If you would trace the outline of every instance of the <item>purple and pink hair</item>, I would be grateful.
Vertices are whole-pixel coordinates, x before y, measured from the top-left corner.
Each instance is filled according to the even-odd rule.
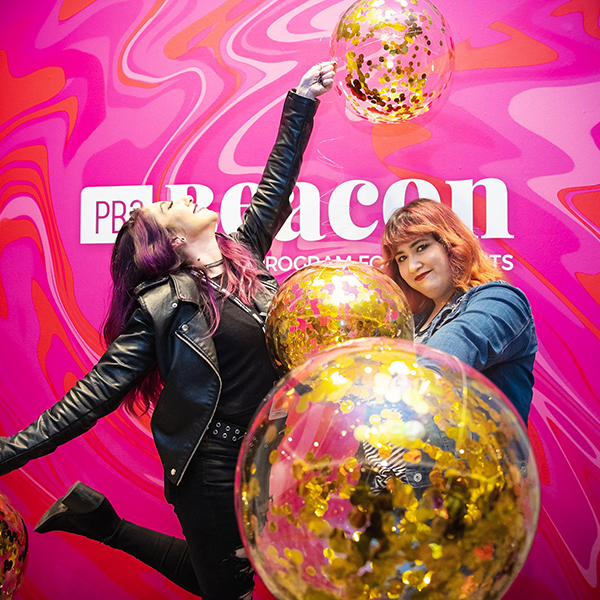
[[[112,295],[103,331],[105,341],[109,345],[119,336],[138,305],[135,288],[145,282],[156,281],[176,271],[194,269],[204,274],[199,280],[198,288],[209,329],[206,336],[212,335],[219,325],[220,315],[216,293],[205,281],[208,276],[202,264],[194,265],[185,262],[180,254],[173,248],[172,240],[175,233],[161,226],[148,210],[138,209],[133,211],[118,233],[113,249],[111,259]],[[223,258],[227,284],[224,289],[229,293],[235,293],[245,304],[251,304],[262,283],[258,277],[261,271],[250,251],[245,247],[229,237],[218,235],[217,239]],[[156,401],[164,385],[156,364],[123,400],[123,404],[130,413],[135,413],[137,408],[144,414]]]

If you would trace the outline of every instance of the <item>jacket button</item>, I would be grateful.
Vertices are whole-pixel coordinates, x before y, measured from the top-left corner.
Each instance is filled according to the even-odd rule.
[[[173,302],[172,304],[172,308],[176,308],[177,306],[177,302]]]
[[[414,481],[418,483],[422,480],[422,474],[420,473],[415,473],[413,479],[414,477]]]
[[[189,328],[188,325],[185,324],[181,326],[181,330],[185,332],[188,331]]]
[[[170,472],[172,476],[175,476],[176,474],[176,469],[174,468],[170,470],[172,471]]]

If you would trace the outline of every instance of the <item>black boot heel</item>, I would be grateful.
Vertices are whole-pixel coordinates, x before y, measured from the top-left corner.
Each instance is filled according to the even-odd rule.
[[[65,496],[59,499],[51,505],[38,522],[34,530],[39,533],[46,533],[52,531],[60,531],[74,533],[101,542],[113,535],[121,520],[116,513],[104,495],[79,481],[70,488]]]
[[[79,480],[69,489],[67,493],[60,501],[69,509],[77,513],[84,514],[97,509],[106,498],[103,494],[84,484]]]

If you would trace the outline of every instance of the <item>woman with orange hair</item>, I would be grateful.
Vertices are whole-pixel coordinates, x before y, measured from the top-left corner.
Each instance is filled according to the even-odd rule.
[[[415,342],[425,344],[452,355],[485,375],[507,396],[526,424],[532,399],[533,367],[537,346],[536,333],[530,306],[524,293],[503,280],[503,276],[483,250],[477,238],[448,207],[432,200],[420,198],[395,211],[386,224],[382,237],[383,270],[401,287],[415,316]],[[357,455],[363,462],[361,477],[375,494],[386,493],[388,479],[395,478],[410,484],[418,492],[429,486],[429,474],[435,462],[422,452],[418,462],[404,460],[404,448],[398,446],[384,461],[375,446],[364,440]],[[431,422],[426,427],[427,441],[449,452],[454,452],[455,443]],[[527,457],[519,455],[519,469],[526,474]]]
[[[420,198],[395,211],[386,224],[382,237],[383,257],[383,270],[398,283],[405,293],[415,316],[415,341],[455,356],[487,377],[507,396],[526,424],[533,394],[533,366],[538,344],[530,305],[523,292],[509,284],[482,249],[478,240],[452,210],[439,202]]]

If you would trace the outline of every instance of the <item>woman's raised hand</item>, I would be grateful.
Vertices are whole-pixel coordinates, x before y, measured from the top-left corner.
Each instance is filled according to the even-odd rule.
[[[334,77],[337,65],[334,61],[318,63],[306,72],[296,90],[297,94],[314,100],[318,96],[330,90],[333,86]]]

